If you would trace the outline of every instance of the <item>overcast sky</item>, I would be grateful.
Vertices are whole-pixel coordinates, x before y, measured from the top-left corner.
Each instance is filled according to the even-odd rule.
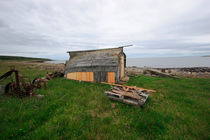
[[[210,0],[0,0],[0,55],[14,55],[60,59],[68,59],[68,55],[65,51],[70,51],[105,48],[110,47],[116,47],[131,44],[134,46],[124,49],[128,57],[155,57],[178,56],[197,56],[210,54]]]

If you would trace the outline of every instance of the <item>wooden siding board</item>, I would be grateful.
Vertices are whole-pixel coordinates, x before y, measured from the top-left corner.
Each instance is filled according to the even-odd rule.
[[[67,79],[69,79],[81,81],[86,81],[93,82],[94,81],[93,78],[94,80],[93,73],[94,72],[74,72],[70,73],[67,73]]]
[[[124,56],[123,54],[120,58],[120,78],[122,79],[124,76],[124,67],[125,69],[124,64]]]
[[[96,71],[98,72],[94,72],[94,81],[97,82],[107,81],[107,72],[101,71]]]
[[[100,71],[104,71],[108,72],[112,71],[117,72],[118,70],[118,66],[104,66],[98,67],[92,66],[94,67],[76,67],[66,68],[65,71],[66,73],[73,72],[89,72],[92,71],[90,72]]]

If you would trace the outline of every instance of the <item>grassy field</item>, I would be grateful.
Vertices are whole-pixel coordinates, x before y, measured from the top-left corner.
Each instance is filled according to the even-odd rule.
[[[52,80],[47,83],[47,90],[37,90],[37,93],[45,95],[43,99],[33,98],[28,98],[20,99],[13,97],[0,96],[0,138],[3,139],[185,139],[210,139],[210,79],[181,79],[159,78],[142,76],[130,77],[130,80],[127,84],[156,90],[157,92],[151,95],[143,108],[139,108],[109,100],[102,92],[111,88],[107,85],[92,83],[88,83],[80,82],[59,78]],[[31,67],[19,64],[15,65],[24,74],[32,77],[45,75],[46,70],[39,70],[38,66]],[[0,61],[0,73],[2,74],[8,70],[10,64],[4,61]],[[115,107],[111,106],[115,103]]]

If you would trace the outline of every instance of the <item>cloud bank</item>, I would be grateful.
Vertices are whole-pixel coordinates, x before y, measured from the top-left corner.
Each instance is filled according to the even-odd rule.
[[[20,55],[24,56],[52,58],[57,59],[68,59],[68,55],[66,51],[82,50],[115,47],[130,44],[135,46],[124,49],[128,57],[146,57],[169,56],[187,56],[210,55],[210,1],[204,0],[156,0],[158,1],[150,0],[79,0],[2,0],[0,3],[0,55]]]

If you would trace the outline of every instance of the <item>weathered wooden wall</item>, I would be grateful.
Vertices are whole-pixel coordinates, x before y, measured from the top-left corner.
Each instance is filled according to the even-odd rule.
[[[70,60],[66,62],[65,75],[67,75],[67,73],[76,72],[94,72],[94,80],[95,82],[99,82],[103,81],[108,82],[108,72],[114,72],[115,74],[114,73],[115,76],[114,81],[119,81],[121,75],[124,76],[124,57],[123,48],[116,48],[112,49],[95,50],[87,51],[83,51],[69,52],[70,56]]]

